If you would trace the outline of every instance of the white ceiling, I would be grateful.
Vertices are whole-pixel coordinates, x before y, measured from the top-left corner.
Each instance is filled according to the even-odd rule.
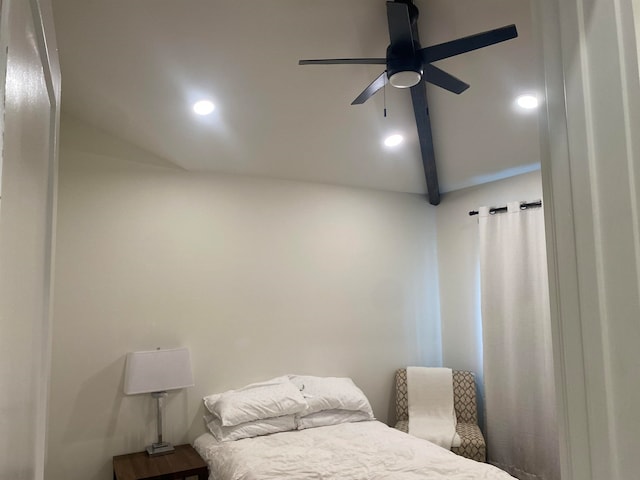
[[[349,104],[383,69],[380,65],[297,66],[299,58],[384,57],[388,40],[385,0],[53,0],[63,79],[63,111],[188,170],[227,172],[341,184],[417,193],[426,191],[409,92],[386,87],[387,118],[383,118],[383,92],[361,106]],[[518,112],[513,102],[519,92],[538,91],[529,0],[417,0],[421,41],[426,46],[514,23],[521,34],[517,39],[439,62],[438,66],[472,85],[459,96],[429,85],[428,92],[441,191],[450,191],[528,168],[539,161],[536,114]],[[199,118],[191,112],[191,103],[207,96],[218,105],[212,116]],[[406,142],[392,151],[382,146],[383,135],[391,131],[404,133]]]

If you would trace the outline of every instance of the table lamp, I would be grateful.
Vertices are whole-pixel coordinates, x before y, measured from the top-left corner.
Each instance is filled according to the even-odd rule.
[[[157,400],[157,442],[145,448],[150,456],[163,455],[173,453],[174,447],[168,442],[164,442],[162,434],[163,428],[163,400],[169,390],[180,389],[194,385],[188,348],[162,349],[127,353],[125,374],[124,393],[130,395],[148,393]]]

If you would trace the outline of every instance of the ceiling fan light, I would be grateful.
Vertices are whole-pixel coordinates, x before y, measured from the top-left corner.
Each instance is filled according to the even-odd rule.
[[[419,72],[414,71],[410,70],[400,71],[393,74],[389,79],[391,85],[397,88],[409,88],[414,86],[419,83],[422,77]]]

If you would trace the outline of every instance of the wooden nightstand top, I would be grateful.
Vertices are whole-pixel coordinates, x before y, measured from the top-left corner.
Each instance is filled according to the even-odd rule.
[[[199,480],[207,480],[208,474],[208,467],[196,451],[189,445],[180,445],[175,447],[175,452],[171,454],[151,457],[145,452],[141,452],[117,456],[113,457],[113,470],[114,480],[160,480],[181,479],[191,476],[197,476]]]

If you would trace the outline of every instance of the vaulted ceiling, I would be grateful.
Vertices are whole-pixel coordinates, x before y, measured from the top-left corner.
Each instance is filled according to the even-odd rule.
[[[385,67],[376,65],[298,66],[299,58],[383,57],[389,41],[385,0],[53,0],[63,79],[63,112],[142,148],[184,170],[247,174],[425,194],[426,187],[409,91],[388,87],[363,105],[351,107],[350,103]],[[537,113],[520,111],[513,102],[521,92],[540,93],[532,33],[530,0],[417,0],[421,45],[426,46],[514,23],[518,26],[519,38],[439,62],[438,66],[470,84],[471,88],[459,96],[431,85],[427,86],[440,188],[445,192],[536,168],[539,159]],[[218,108],[208,117],[194,116],[191,104],[202,98],[211,98]],[[396,131],[404,135],[405,142],[392,150],[383,146],[383,137]],[[386,97],[387,117],[382,116]]]

